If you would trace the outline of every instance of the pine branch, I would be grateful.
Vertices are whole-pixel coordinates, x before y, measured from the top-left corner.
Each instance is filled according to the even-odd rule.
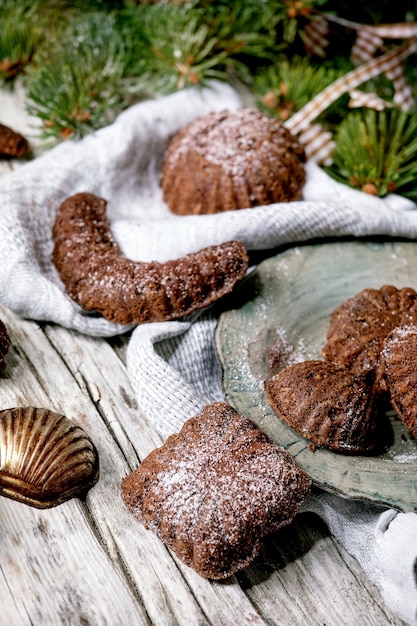
[[[415,184],[417,177],[417,122],[414,112],[403,112],[396,109],[389,109],[379,112],[367,108],[367,110],[349,113],[340,126],[336,138],[336,145],[333,157],[333,165],[327,169],[328,173],[338,180],[353,187],[381,197],[394,192],[417,201],[417,188]]]
[[[199,11],[185,10],[181,7],[148,5],[126,9],[119,17],[120,28],[131,43],[127,71],[132,80],[136,80],[136,90],[154,93],[168,93],[190,85],[201,84],[211,78],[224,78],[224,72],[220,70],[225,55],[224,51],[215,51],[217,41],[209,25],[205,23]]]
[[[22,73],[31,61],[35,51],[37,48],[41,38],[36,18],[38,6],[38,2],[33,2],[29,0],[24,0],[16,3],[11,0],[2,0],[0,4],[0,82],[13,81],[16,76]]]
[[[0,78],[12,84],[16,73],[23,73],[28,90],[28,110],[43,119],[45,137],[79,137],[109,122],[134,99],[167,93],[192,85],[203,85],[213,78],[228,80],[233,77],[245,83],[255,91],[259,106],[284,119],[294,113],[338,76],[350,69],[348,54],[333,55],[319,64],[305,52],[302,33],[306,21],[320,11],[338,11],[334,0],[241,0],[237,4],[226,0],[71,0],[0,0]],[[324,112],[326,125],[335,126],[347,114],[347,95]],[[378,78],[370,88],[386,99],[392,99],[392,86]],[[417,72],[411,60],[406,67],[408,80],[417,88]],[[388,15],[387,0],[381,0],[378,6],[381,15]],[[413,13],[405,17],[417,19],[417,9]],[[403,5],[408,12],[411,0]]]
[[[151,92],[166,93],[191,85],[203,84],[212,78],[227,80],[231,71],[245,80],[251,81],[250,65],[273,57],[281,49],[287,46],[288,42],[280,41],[276,30],[284,30],[283,24],[285,12],[282,0],[264,2],[260,0],[246,0],[234,5],[228,2],[213,3],[201,0],[185,7],[164,5],[140,6],[127,8],[119,17],[129,32],[129,40],[136,42],[132,47],[133,53],[128,72],[137,77],[138,83]]]
[[[317,94],[346,72],[346,64],[351,69],[350,62],[345,63],[345,68],[340,63],[339,67],[314,66],[308,57],[294,57],[289,59],[284,55],[277,58],[274,64],[262,70],[256,75],[253,88],[257,103],[260,108],[274,115],[283,121],[287,120],[292,114],[299,110]],[[331,114],[336,105],[327,112]]]
[[[90,13],[72,21],[52,50],[41,50],[36,57],[36,66],[29,69],[27,79],[29,112],[40,117],[44,121],[43,133],[44,137],[80,137],[94,129],[108,124],[122,108],[125,93],[123,87],[125,67],[125,46],[120,34],[116,29],[114,16],[106,13]]]

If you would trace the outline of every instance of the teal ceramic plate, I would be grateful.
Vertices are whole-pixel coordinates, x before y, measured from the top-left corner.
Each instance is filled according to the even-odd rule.
[[[348,498],[365,500],[394,507],[406,511],[417,510],[417,443],[392,414],[393,442],[382,455],[372,457],[342,455],[322,449],[310,450],[307,441],[277,417],[269,406],[265,390],[265,382],[275,370],[293,361],[321,357],[321,349],[325,341],[330,312],[343,301],[367,287],[379,288],[384,284],[417,288],[417,244],[412,242],[339,242],[296,247],[261,263],[253,274],[242,283],[237,294],[239,305],[221,315],[216,331],[216,346],[223,373],[224,392],[229,403],[242,413],[249,417],[276,442],[288,450],[317,486]],[[280,362],[277,366],[277,354],[281,354]]]

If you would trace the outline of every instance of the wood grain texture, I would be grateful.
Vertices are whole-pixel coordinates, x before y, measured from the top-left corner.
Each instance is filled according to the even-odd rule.
[[[101,477],[84,500],[74,499],[52,509],[40,510],[0,497],[0,575],[1,623],[13,626],[109,625],[204,626],[260,626],[339,625],[400,626],[401,622],[386,607],[378,592],[365,576],[357,562],[338,545],[318,518],[309,514],[299,515],[290,526],[267,538],[260,554],[249,567],[227,581],[213,582],[203,579],[177,560],[153,534],[143,528],[125,509],[120,496],[120,482],[160,441],[138,405],[130,385],[124,360],[129,335],[109,340],[88,337],[56,326],[22,319],[0,306],[0,317],[7,326],[13,344],[7,357],[7,370],[0,382],[0,408],[32,404],[53,409],[78,422],[92,438],[99,452]],[[14,127],[22,132],[28,120],[17,119],[23,113],[19,94],[2,94],[0,101],[0,122],[10,123],[10,118],[2,119],[5,99],[18,97]],[[0,163],[0,177],[17,165]]]

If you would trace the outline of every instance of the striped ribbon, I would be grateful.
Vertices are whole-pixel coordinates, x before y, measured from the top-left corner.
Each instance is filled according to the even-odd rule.
[[[417,36],[398,47],[378,57],[372,59],[344,75],[335,81],[310,101],[299,111],[286,121],[285,125],[293,134],[297,135],[307,128],[314,119],[315,119],[343,94],[347,93],[361,84],[385,72],[394,72],[398,66],[398,63],[401,62],[410,55],[417,51]]]
[[[405,76],[403,62],[406,57],[417,51],[417,23],[405,23],[374,25],[365,25],[329,14],[318,14],[311,19],[304,29],[302,35],[305,47],[308,52],[323,58],[327,55],[325,49],[329,44],[327,37],[329,30],[329,22],[335,23],[345,28],[356,31],[357,35],[351,51],[352,60],[358,67],[334,82],[314,98],[302,109],[284,123],[287,128],[297,135],[304,145],[307,156],[320,164],[327,164],[331,162],[331,153],[334,147],[334,142],[330,133],[317,124],[311,123],[332,103],[345,93],[350,95],[349,107],[369,107],[380,111],[391,105],[374,93],[369,93],[354,89],[359,85],[383,73],[391,80],[394,90],[393,102],[402,110],[409,110],[415,103],[411,87]],[[379,57],[375,56],[378,50],[383,50],[384,39],[404,39],[409,41]]]
[[[374,25],[366,25],[358,23],[330,14],[323,14],[323,18],[330,22],[336,23],[347,28],[359,31],[365,28],[369,31],[371,31],[377,36],[384,39],[410,39],[417,36],[417,22]]]
[[[323,129],[323,127],[319,124],[310,124],[306,129],[299,134],[298,138],[304,147],[307,158],[319,164],[326,165],[330,165],[332,161],[331,154],[335,146],[332,133]]]
[[[320,15],[312,19],[308,22],[301,33],[305,49],[309,53],[324,58],[326,55],[325,49],[329,44],[327,37],[329,30],[328,23],[329,22]]]
[[[358,31],[356,39],[351,51],[351,58],[354,64],[359,65],[372,59],[375,55],[376,51],[383,46],[383,39],[375,33],[373,29],[365,27]]]
[[[364,107],[371,108],[378,111],[382,111],[386,108],[392,107],[394,105],[392,103],[385,100],[378,96],[377,94],[360,91],[360,90],[353,89],[349,92],[350,100],[347,107],[351,108],[355,108]]]
[[[404,40],[417,38],[417,23],[404,23],[373,25],[363,25],[328,14],[324,14],[322,18],[326,21],[330,21],[351,29],[356,30],[357,36],[351,51],[351,57],[353,62],[358,65],[367,62],[373,58],[378,50],[383,48],[384,39],[400,39]],[[405,76],[402,60],[398,59],[397,64],[392,66],[385,71],[388,78],[392,81],[394,89],[394,101],[401,109],[405,110],[416,104],[412,94],[412,90]]]

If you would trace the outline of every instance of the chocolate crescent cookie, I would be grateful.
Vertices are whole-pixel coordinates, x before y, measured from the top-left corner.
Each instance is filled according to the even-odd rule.
[[[171,211],[177,214],[208,214],[300,199],[305,179],[305,154],[302,145],[286,128],[275,119],[253,108],[243,108],[232,111],[214,112],[196,120],[181,130],[172,140],[165,152],[160,183],[164,198]]]
[[[344,302],[331,313],[326,343],[323,348],[323,355],[327,360],[349,369],[357,376],[368,374],[377,381],[382,377],[380,360],[381,352],[386,337],[396,326],[411,323],[417,323],[417,292],[408,286],[400,289],[390,285],[384,285],[379,289],[367,288]],[[383,379],[381,381],[384,390]]]
[[[382,360],[385,380],[387,385],[392,405],[398,417],[413,436],[417,438],[417,325],[412,324],[395,328],[386,339],[382,354]]]
[[[179,259],[163,263],[153,262],[135,262],[126,258],[114,238],[108,225],[105,200],[90,193],[80,193],[66,199],[59,209],[53,229],[54,248],[52,257],[68,294],[84,309],[100,312],[107,320],[123,324],[135,324],[176,319],[211,304],[231,291],[246,272],[248,265],[248,256],[245,248],[241,242],[233,241],[207,248]]]
[[[124,502],[137,519],[156,534],[185,563],[205,578],[222,579],[247,566],[260,550],[263,536],[277,530],[291,521],[310,492],[311,480],[296,464],[290,454],[275,444],[250,420],[225,403],[219,402],[205,407],[200,415],[186,421],[180,432],[169,437],[163,446],[150,453],[136,470],[122,481],[121,491]]]
[[[347,454],[373,453],[384,438],[382,428],[386,426],[383,414],[378,416],[378,407],[367,385],[348,371],[325,361],[311,360],[291,365],[272,377],[267,384],[267,394],[270,405],[276,414],[296,431],[316,445]]]

